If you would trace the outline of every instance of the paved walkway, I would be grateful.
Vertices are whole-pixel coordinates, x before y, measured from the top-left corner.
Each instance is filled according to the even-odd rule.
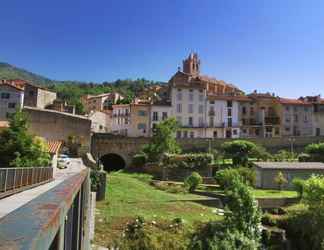
[[[77,158],[78,159],[71,159],[70,162],[71,162],[66,169],[56,169],[54,173],[54,180],[50,182],[22,192],[13,195],[0,200],[0,218],[1,218],[27,203],[42,194],[48,191],[56,186],[62,182],[69,177],[79,172],[86,167],[83,164],[81,159]]]

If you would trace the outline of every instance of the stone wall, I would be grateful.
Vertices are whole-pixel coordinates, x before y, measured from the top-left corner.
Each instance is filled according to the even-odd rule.
[[[40,109],[29,107],[25,107],[24,110],[27,113],[29,121],[29,132],[33,134],[44,138],[48,140],[59,140],[67,142],[69,136],[79,136],[81,144],[81,149],[80,153],[89,152],[90,148],[90,137],[91,121],[83,117],[61,112],[50,110]]]

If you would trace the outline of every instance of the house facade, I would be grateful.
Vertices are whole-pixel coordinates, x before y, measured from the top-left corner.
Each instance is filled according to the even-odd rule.
[[[85,110],[86,113],[90,113],[92,111],[105,111],[110,110],[112,109],[112,105],[116,104],[117,101],[120,100],[124,99],[124,97],[118,93],[103,93],[105,94],[95,95],[86,95],[81,98],[81,102],[83,103]]]
[[[21,109],[23,107],[24,101],[24,89],[20,86],[5,82],[1,83],[0,84],[0,121],[4,121],[8,120],[9,116],[14,113],[17,109]]]
[[[117,105],[112,105],[113,110],[112,113],[112,125],[111,123],[112,129],[112,133],[115,134],[126,136],[130,135],[129,134],[130,124],[130,104],[115,104]]]
[[[56,100],[57,96],[56,92],[51,91],[47,89],[30,83],[26,83],[24,87],[25,94],[24,97],[24,106],[26,106],[44,109],[49,105],[52,105],[55,100]]]

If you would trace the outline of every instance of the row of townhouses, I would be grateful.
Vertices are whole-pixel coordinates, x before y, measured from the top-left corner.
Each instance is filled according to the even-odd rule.
[[[168,95],[161,99],[142,100],[136,99],[130,104],[113,104],[111,110],[107,113],[109,120],[108,132],[133,137],[147,137],[152,136],[152,130],[156,124],[170,117],[175,117],[180,124],[180,128],[176,133],[177,138],[243,138],[266,137],[301,136],[315,136],[324,135],[324,99],[318,96],[295,99],[281,98],[274,94],[254,92],[246,95],[242,90],[231,84],[200,74],[200,61],[197,54],[190,54],[188,58],[183,61],[183,68],[178,70],[170,79],[167,88]],[[112,96],[108,101],[112,104]],[[101,99],[100,103],[105,103]]]
[[[86,118],[91,119],[91,132],[113,133],[133,137],[150,137],[156,124],[170,117],[175,117],[181,127],[176,132],[177,138],[237,138],[303,136],[317,136],[324,135],[324,100],[319,96],[308,96],[297,99],[282,98],[270,93],[259,93],[255,91],[247,95],[236,86],[201,74],[200,70],[201,64],[197,54],[192,53],[183,62],[183,67],[176,72],[165,86],[150,86],[146,93],[142,93],[129,104],[122,104],[124,97],[118,93],[107,93],[99,95],[89,95],[81,97],[86,113]],[[24,106],[28,106],[43,109],[50,109],[74,114],[74,108],[57,99],[56,93],[21,80],[1,80],[0,85],[0,121],[6,120],[9,114]]]

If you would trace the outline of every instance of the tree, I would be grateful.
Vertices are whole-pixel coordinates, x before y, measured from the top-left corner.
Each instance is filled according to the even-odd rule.
[[[21,111],[17,111],[9,120],[10,127],[1,132],[0,137],[0,166],[3,167],[30,167],[45,166],[49,165],[50,161],[50,155],[47,153],[46,148],[44,141],[37,137],[34,137],[27,132],[28,127],[27,124],[27,118],[25,114]]]
[[[275,183],[278,185],[279,190],[282,190],[283,186],[284,185],[288,183],[287,179],[286,179],[281,171],[279,171],[277,175],[274,178]]]
[[[242,182],[239,178],[234,178],[230,187],[226,191],[228,199],[228,204],[225,213],[225,221],[219,222],[211,222],[204,225],[193,235],[189,249],[194,250],[237,250],[235,249],[243,250],[248,249],[254,250],[259,249],[261,234],[261,212],[254,198],[253,197],[249,187]]]
[[[312,143],[314,144],[307,145],[305,149],[305,151],[308,155],[309,154],[311,162],[312,161],[317,161],[324,162],[324,143]]]
[[[175,118],[169,118],[159,123],[154,130],[152,140],[152,142],[148,144],[143,147],[142,151],[147,154],[148,158],[148,160],[152,162],[157,161],[159,161],[164,153],[180,153],[181,151],[180,147],[177,143],[174,134],[178,127],[178,124]]]
[[[231,158],[234,166],[248,166],[249,160],[249,158],[253,158],[264,159],[268,157],[268,156],[265,150],[261,147],[251,142],[243,140],[236,140],[231,142],[227,142],[223,144],[223,149],[225,156],[225,158]]]

